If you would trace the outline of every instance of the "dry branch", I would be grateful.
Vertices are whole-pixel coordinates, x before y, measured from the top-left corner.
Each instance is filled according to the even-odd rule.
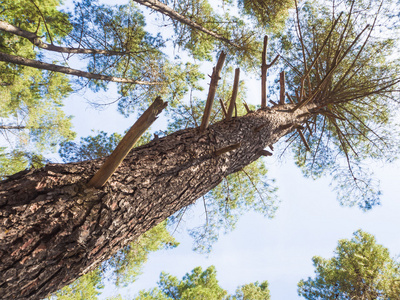
[[[236,104],[236,100],[237,96],[239,83],[240,70],[238,67],[235,71],[234,83],[232,93],[228,110],[227,114],[227,118],[226,118],[228,121],[232,119],[233,110],[234,110]]]
[[[269,100],[269,103],[274,104],[272,105],[276,106],[279,104],[271,100]]]
[[[99,170],[95,174],[89,182],[88,187],[101,188],[115,171],[140,137],[151,125],[157,118],[157,115],[167,106],[167,102],[163,102],[163,100],[158,96],[151,105],[142,115],[135,123],[120,142],[112,153],[106,160]]]
[[[309,147],[308,143],[305,138],[303,132],[299,129],[297,129],[297,131],[299,135],[307,150],[307,151],[311,151],[310,147]]]
[[[270,152],[264,149],[262,150],[260,150],[259,153],[260,155],[268,157],[268,156],[272,156],[273,154]]]
[[[225,147],[219,149],[214,152],[215,155],[218,156],[231,151],[237,149],[241,146],[241,143],[238,143]]]
[[[223,100],[221,98],[219,99],[220,103],[224,116],[225,119],[227,116],[227,112],[224,102],[223,104]]]
[[[286,95],[292,105],[293,104],[296,103],[294,101],[288,93],[286,91]]]
[[[261,91],[261,98],[262,96],[261,103],[261,108],[265,108],[267,106],[266,87],[267,63],[266,65],[266,53],[268,42],[268,36],[265,36],[264,39],[263,50],[262,55],[261,74],[261,86],[262,84]]]
[[[212,72],[208,95],[204,112],[202,120],[200,127],[201,132],[205,130],[208,126],[211,112],[214,99],[218,82],[220,78],[220,74],[226,57],[226,54],[222,51],[219,57],[216,67],[213,68],[213,74]]]
[[[248,106],[246,102],[243,102],[243,104],[248,114],[249,113],[251,112],[251,111]]]
[[[266,63],[267,50],[268,40],[268,36],[265,36],[264,39],[263,49],[262,53],[261,74],[261,108],[266,108],[267,106],[267,89],[266,85],[267,75],[267,70],[275,64],[279,57],[279,55],[276,56],[273,61],[269,64]]]
[[[279,104],[283,105],[284,103],[285,105],[285,73],[283,70],[280,74],[280,99]]]

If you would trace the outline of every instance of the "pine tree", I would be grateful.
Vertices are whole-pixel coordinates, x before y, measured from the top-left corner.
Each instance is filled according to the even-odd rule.
[[[122,165],[115,164],[113,153],[105,164],[105,158],[66,164],[49,164],[42,168],[27,170],[8,177],[0,185],[1,231],[0,255],[1,259],[0,294],[3,299],[25,298],[38,299],[70,283],[79,276],[94,269],[118,251],[167,218],[177,213],[216,187],[227,178],[241,171],[261,157],[272,155],[264,148],[271,147],[289,133],[289,147],[293,140],[300,166],[307,168],[315,177],[330,171],[340,178],[343,165],[335,159],[341,155],[351,180],[338,184],[341,190],[355,191],[357,197],[351,203],[368,210],[379,201],[369,182],[354,171],[367,158],[392,157],[397,150],[392,128],[393,120],[392,100],[397,101],[398,63],[390,55],[394,42],[376,34],[384,25],[377,16],[369,27],[365,24],[366,16],[390,15],[382,4],[369,6],[360,1],[352,1],[349,5],[327,6],[313,2],[296,8],[296,13],[288,30],[280,35],[280,59],[289,69],[280,75],[280,99],[267,107],[265,97],[260,109],[253,111],[247,106],[245,115],[234,115],[236,94],[239,88],[238,71],[229,102],[213,103],[226,54],[222,51],[211,77],[209,92],[202,116],[196,127],[182,128],[175,122],[175,129],[181,129],[130,151],[134,142],[167,105],[158,97],[128,133],[115,150],[115,156],[123,159]],[[107,67],[104,75],[130,74],[129,78],[154,78],[162,79],[166,70],[157,66],[153,75],[152,68],[142,64],[143,68],[127,67],[128,59],[121,66],[118,59],[105,57],[97,60],[94,55],[88,64],[89,70],[96,70],[98,66]],[[177,78],[184,78],[183,89],[195,86],[200,75],[194,70],[187,77],[179,65]],[[158,50],[150,53],[152,63],[170,66]],[[266,39],[261,64],[264,81],[271,64],[267,64]],[[113,17],[124,15],[118,9],[108,10],[96,5],[96,13],[105,12]],[[138,91],[121,84],[120,93],[128,99]],[[152,96],[163,91],[162,85],[153,85],[145,94]],[[183,98],[184,92],[167,89],[167,98]],[[121,111],[129,113],[139,108],[125,105],[122,100]],[[105,86],[97,80],[90,83],[93,88],[101,89]],[[76,25],[80,32],[93,27]],[[88,34],[88,43],[99,41]],[[142,109],[151,100],[150,96],[146,102],[139,104]],[[119,29],[114,32],[114,37],[125,30]],[[231,56],[238,53],[228,49]],[[310,162],[307,150],[312,153]],[[117,169],[107,167],[112,163]],[[99,176],[106,180],[94,180]],[[371,118],[370,109],[375,109]],[[327,28],[323,32],[316,28]],[[171,101],[171,107],[178,104]],[[230,209],[238,203],[232,203]]]

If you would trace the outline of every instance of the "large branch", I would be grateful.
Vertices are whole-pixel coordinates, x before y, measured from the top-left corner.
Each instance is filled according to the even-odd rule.
[[[273,144],[283,136],[294,130],[310,116],[311,104],[293,112],[289,109],[294,105],[282,105],[275,109],[256,111],[229,121],[222,121],[208,127],[202,134],[197,128],[182,130],[132,150],[107,183],[100,189],[88,188],[86,184],[105,159],[69,164],[51,164],[41,169],[25,171],[12,176],[0,183],[0,299],[40,299],[70,283],[78,277],[97,267],[114,253],[163,220],[190,204],[216,186],[228,175],[238,171],[263,155],[263,148]]]
[[[228,39],[219,34],[208,29],[200,25],[186,17],[181,15],[177,12],[161,2],[156,0],[133,0],[136,2],[143,5],[155,10],[171,18],[189,26],[193,28],[201,31],[211,36],[228,44],[237,48],[241,48],[240,46]]]
[[[0,130],[19,130],[26,129],[26,126],[16,125],[0,125]]]
[[[40,48],[47,50],[61,53],[78,54],[92,54],[115,55],[122,55],[129,54],[129,52],[116,51],[110,50],[98,49],[94,49],[78,48],[57,46],[43,42],[39,36],[32,32],[27,31],[22,29],[18,27],[3,21],[0,21],[0,30],[14,34],[28,39],[31,43]]]
[[[0,61],[22,65],[39,69],[47,70],[76,76],[81,77],[98,80],[102,80],[123,83],[131,83],[141,85],[157,85],[163,83],[157,82],[152,82],[140,81],[126,78],[122,78],[111,76],[104,75],[82,71],[74,69],[67,67],[47,63],[8,54],[0,52]]]

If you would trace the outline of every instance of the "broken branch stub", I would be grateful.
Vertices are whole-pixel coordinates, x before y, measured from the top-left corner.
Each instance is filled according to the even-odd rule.
[[[226,108],[224,104],[222,99],[221,98],[219,99],[222,110],[223,111],[224,117],[225,119],[227,117],[227,113]]]
[[[241,145],[240,141],[239,143],[234,144],[229,146],[218,149],[214,152],[215,156],[219,156],[227,152],[229,152],[233,150],[238,149]]]
[[[279,104],[283,105],[284,103],[285,105],[285,71],[282,71],[280,74],[280,99]]]
[[[220,78],[220,74],[226,57],[226,54],[222,51],[220,55],[216,66],[213,70],[211,77],[210,85],[207,99],[202,120],[200,127],[200,132],[202,132],[207,128],[209,123],[212,106],[214,99],[218,82]]]
[[[301,139],[305,146],[307,151],[311,151],[311,150],[304,135],[300,129],[297,129],[297,131]]]
[[[151,125],[157,118],[157,117],[167,105],[169,103],[163,101],[161,97],[157,97],[147,110],[146,110],[129,130],[120,142],[112,153],[106,160],[104,163],[91,179],[88,184],[88,187],[101,188],[107,181],[119,166],[123,160],[133,147],[134,145],[141,136]]]
[[[235,70],[234,84],[233,87],[232,94],[228,110],[226,120],[231,120],[232,118],[233,111],[235,107],[238,90],[239,83],[240,69],[238,68],[236,69]]]
[[[272,156],[273,154],[270,152],[264,149],[262,150],[260,150],[259,153],[260,155],[268,157],[268,156]]]
[[[261,74],[261,86],[262,84],[261,91],[261,108],[265,108],[267,105],[266,86],[267,65],[266,62],[266,53],[268,42],[268,36],[265,36],[264,39],[263,50],[262,55]]]
[[[251,111],[246,102],[243,102],[243,104],[247,112],[248,113],[252,112]]]

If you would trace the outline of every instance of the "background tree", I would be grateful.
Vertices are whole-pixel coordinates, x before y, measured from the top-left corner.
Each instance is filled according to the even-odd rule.
[[[298,293],[305,298],[314,300],[321,299],[400,299],[400,263],[390,257],[388,249],[376,243],[374,236],[358,229],[351,240],[340,240],[335,251],[335,256],[330,259],[325,259],[317,256],[313,258],[316,276],[299,282],[298,287]]]
[[[228,295],[227,291],[221,288],[216,277],[216,270],[214,266],[209,266],[204,272],[201,267],[197,267],[187,274],[180,280],[174,276],[164,273],[160,274],[160,280],[158,283],[158,287],[147,291],[140,291],[138,296],[133,299],[136,300],[164,300],[171,299],[190,300],[194,299],[239,300],[268,300],[270,299],[267,280],[260,284],[257,282],[244,285],[238,288],[234,295]]]
[[[72,91],[66,76],[46,71],[0,62],[0,112],[0,132],[8,145],[1,148],[0,161],[0,174],[1,178],[29,167],[37,167],[46,162],[42,155],[49,151],[54,151],[57,143],[74,138],[74,134],[71,129],[71,117],[65,115],[62,109],[63,101]],[[60,1],[40,1],[36,3],[32,1],[3,1],[0,6],[2,12],[1,21],[15,24],[53,41],[58,41],[65,36],[64,30],[70,28],[67,15],[57,10]],[[17,56],[22,56],[33,59],[39,56],[28,40],[0,29],[0,52]]]
[[[382,31],[393,32],[397,27],[397,20],[390,11],[390,3],[383,1],[365,2],[361,1],[337,2],[333,1],[331,7],[310,0],[297,8],[295,16],[291,19],[284,34],[279,35],[279,43],[274,47],[280,47],[281,60],[286,68],[286,79],[288,91],[298,108],[311,102],[317,104],[316,113],[305,124],[305,130],[294,132],[288,139],[297,164],[306,176],[314,179],[328,174],[332,176],[334,186],[341,204],[350,206],[357,205],[362,209],[367,210],[378,204],[380,196],[379,185],[368,165],[371,159],[389,162],[396,158],[399,148],[395,108],[398,102],[398,91],[395,87],[398,83],[398,56],[388,54],[397,52],[396,43],[391,35],[382,35]]]

